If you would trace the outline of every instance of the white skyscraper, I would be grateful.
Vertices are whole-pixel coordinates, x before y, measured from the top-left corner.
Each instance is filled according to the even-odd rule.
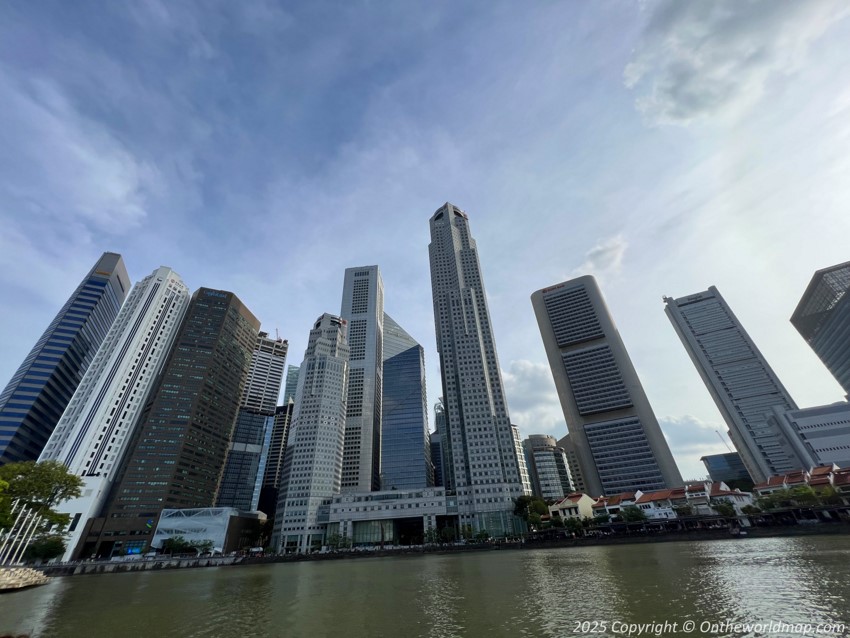
[[[121,463],[149,394],[166,359],[190,301],[189,291],[178,274],[166,267],[161,267],[135,285],[84,376],[38,460],[60,460],[74,473],[84,478],[83,496],[64,503],[57,509],[71,515],[66,559],[72,554],[88,518],[98,515]]]
[[[381,432],[383,364],[382,346],[383,342],[384,301],[383,284],[378,266],[346,268],[340,316],[347,324],[347,339],[350,349],[348,392],[342,482],[342,490],[346,492],[366,492],[380,489]]]
[[[437,347],[439,353],[445,410],[444,471],[452,474],[449,483],[456,489],[460,523],[499,536],[521,531],[513,514],[513,500],[529,492],[521,444],[510,423],[475,241],[470,234],[467,214],[447,202],[430,219],[431,244],[429,248]]]
[[[676,299],[664,297],[666,313],[727,424],[731,438],[753,480],[758,484],[768,477],[808,467],[807,459],[801,459],[785,432],[768,420],[774,407],[784,410],[796,410],[797,406],[717,289],[713,285],[708,290]]]
[[[345,322],[336,316],[324,314],[316,322],[310,334],[304,360],[301,364],[293,417],[283,464],[283,475],[272,544],[278,551],[302,553],[321,546],[326,524],[320,521],[320,509],[332,496],[340,491],[344,445],[349,348],[345,338]]]

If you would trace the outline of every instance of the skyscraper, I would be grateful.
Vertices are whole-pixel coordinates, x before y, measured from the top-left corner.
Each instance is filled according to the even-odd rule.
[[[728,426],[730,436],[754,482],[763,482],[770,476],[800,469],[807,465],[797,454],[786,436],[767,420],[772,407],[795,411],[797,406],[717,289],[713,285],[708,290],[676,299],[664,297],[665,311]]]
[[[50,324],[0,395],[0,466],[6,463],[34,460],[38,458],[88,367],[117,315],[130,287],[130,281],[122,257],[118,254],[106,252],[102,255]]]
[[[295,392],[294,389],[290,398],[286,399],[286,403],[276,407],[273,426],[269,442],[266,461],[257,509],[266,514],[269,520],[273,520],[275,517],[279,498],[280,484],[282,477],[283,463],[291,421],[294,410],[294,400]],[[294,367],[297,371],[297,367],[289,366],[290,373]],[[297,372],[295,378],[297,382]]]
[[[381,489],[415,489],[434,485],[434,468],[431,458],[430,435],[428,424],[424,353],[424,349],[389,316],[385,314],[383,324],[383,379],[381,457]]]
[[[212,507],[219,484],[257,336],[260,323],[232,292],[200,287],[194,294],[156,387],[152,392],[102,514],[90,520],[78,553],[79,557],[120,555],[146,552],[163,509]]]
[[[837,380],[849,397],[850,395],[850,294],[850,261],[816,271],[791,318],[791,322]]]
[[[680,474],[632,363],[594,277],[583,276],[533,292],[531,299],[568,428],[570,439],[578,457],[585,489],[593,496],[642,490],[647,491],[683,485]]]
[[[380,490],[381,419],[382,384],[383,380],[383,283],[377,266],[346,268],[340,316],[347,324],[350,353],[348,385],[348,396],[342,481],[342,490],[348,492]]]
[[[286,405],[290,399],[294,401],[297,388],[299,374],[300,370],[300,366],[289,365],[286,372],[284,392],[282,399],[282,405]]]
[[[61,504],[57,509],[71,515],[70,536],[64,559],[69,559],[80,538],[87,520],[99,514],[130,443],[148,397],[168,355],[189,303],[189,292],[179,275],[167,267],[161,267],[134,286],[51,436],[39,460],[58,460],[64,463],[72,473],[84,478],[83,496]]]
[[[559,447],[555,438],[549,435],[529,435],[523,442],[523,447],[526,458],[526,462],[532,482],[534,495],[541,497],[547,500],[560,500],[574,491],[574,487],[570,474],[566,453],[563,448]]]
[[[451,475],[451,485],[457,491],[459,522],[498,536],[520,532],[521,528],[513,513],[513,500],[526,493],[522,478],[525,466],[520,443],[515,439],[508,412],[475,241],[471,236],[466,213],[446,202],[430,219],[431,241],[429,251],[437,346],[440,362],[446,421],[446,430],[443,442],[447,463],[444,472]]]
[[[320,509],[332,496],[340,491],[345,437],[349,346],[345,338],[345,322],[336,316],[324,314],[315,323],[310,335],[301,367],[293,417],[285,454],[280,496],[275,519],[272,545],[278,551],[303,553],[319,547],[323,540],[325,525],[320,519]]]
[[[274,425],[274,417],[280,392],[288,347],[288,341],[278,338],[270,338],[266,332],[260,332],[257,339],[235,426],[230,443],[225,466],[216,503],[217,507],[232,507],[243,510],[252,510],[257,508]]]

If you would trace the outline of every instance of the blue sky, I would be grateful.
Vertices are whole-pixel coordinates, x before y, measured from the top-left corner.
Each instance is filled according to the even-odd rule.
[[[841,390],[787,321],[814,270],[850,259],[850,21],[845,3],[764,0],[705,3],[314,2],[310,3],[141,1],[133,3],[5,2],[0,7],[0,381],[8,379],[78,281],[105,249],[122,252],[134,282],[162,264],[174,267],[192,289],[207,286],[235,291],[270,331],[290,340],[290,363],[300,363],[311,323],[324,311],[338,312],[345,267],[378,263],[385,281],[386,310],[426,348],[430,403],[440,395],[427,252],[429,215],[447,200],[466,210],[478,245],[512,418],[526,433],[566,431],[530,302],[530,292],[580,274],[595,273],[685,478],[704,474],[699,455],[726,450],[714,431],[726,432],[722,420],[663,312],[662,295],[681,296],[717,285],[801,407],[842,400]]]

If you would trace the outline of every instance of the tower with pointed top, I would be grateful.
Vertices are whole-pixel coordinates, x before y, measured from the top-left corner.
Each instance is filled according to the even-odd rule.
[[[444,454],[447,462],[443,472],[451,474],[450,484],[456,489],[460,523],[497,536],[521,532],[521,524],[513,515],[514,499],[530,492],[521,448],[510,422],[476,245],[470,231],[467,213],[447,202],[430,219],[431,242],[429,247],[435,327],[441,372],[445,418]]]

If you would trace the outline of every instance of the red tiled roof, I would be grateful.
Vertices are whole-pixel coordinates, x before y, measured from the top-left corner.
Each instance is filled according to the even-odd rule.
[[[672,490],[659,490],[657,491],[643,493],[636,503],[645,503],[663,500],[665,500],[669,498],[671,494]]]
[[[836,470],[837,466],[831,465],[825,465],[812,468],[811,473],[811,477],[818,476],[828,475],[832,473]]]

